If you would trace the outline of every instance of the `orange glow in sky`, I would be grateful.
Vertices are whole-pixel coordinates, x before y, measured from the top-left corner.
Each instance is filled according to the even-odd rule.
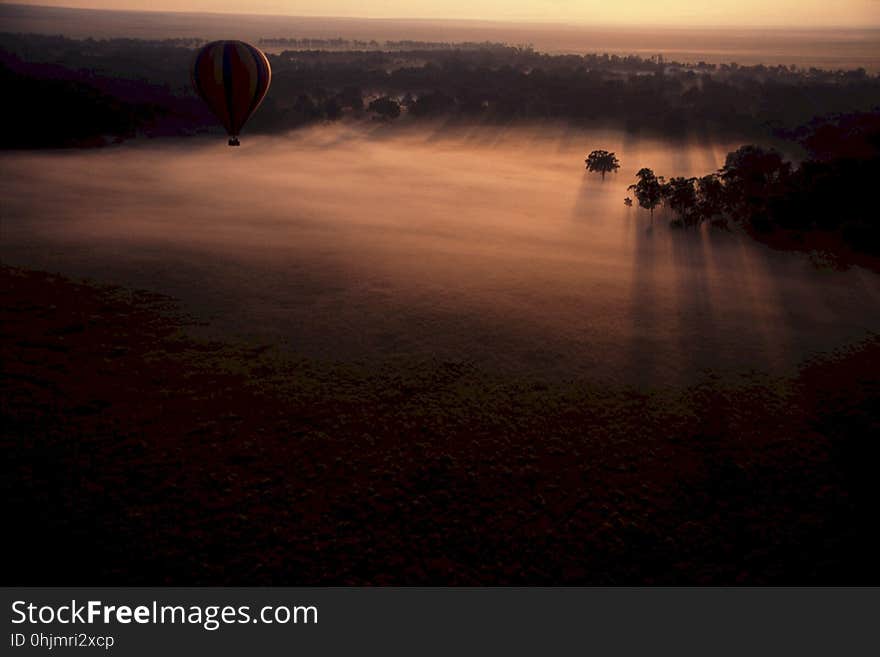
[[[171,11],[279,14],[306,16],[338,16],[380,18],[428,18],[544,21],[558,23],[638,25],[812,27],[865,27],[880,26],[880,0],[712,0],[548,0],[370,0],[255,0],[245,3],[234,0],[16,0],[22,4],[45,5],[87,8]]]

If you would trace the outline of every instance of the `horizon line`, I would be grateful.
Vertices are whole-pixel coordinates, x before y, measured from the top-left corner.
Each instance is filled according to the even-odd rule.
[[[785,25],[750,23],[727,23],[723,24],[709,23],[676,24],[671,22],[633,24],[620,21],[606,21],[590,22],[584,19],[572,19],[568,23],[557,19],[527,18],[481,18],[477,17],[459,18],[444,16],[420,17],[394,16],[371,17],[356,15],[337,15],[281,14],[273,12],[211,11],[167,9],[116,9],[96,7],[77,7],[54,5],[25,4],[18,2],[0,2],[0,10],[4,7],[18,7],[32,9],[62,10],[88,12],[120,13],[206,15],[215,16],[249,16],[254,17],[337,20],[420,22],[428,23],[432,22],[483,23],[507,25],[533,25],[575,28],[593,27],[600,28],[622,28],[634,31],[644,29],[704,30],[708,29],[725,30],[750,29],[790,31],[814,31],[857,30],[863,31],[880,30],[880,23],[869,25],[857,24],[821,25]]]

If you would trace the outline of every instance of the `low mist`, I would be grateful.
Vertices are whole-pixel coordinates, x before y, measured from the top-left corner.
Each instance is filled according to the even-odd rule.
[[[666,175],[700,175],[716,169],[738,144],[693,138],[678,143],[648,140],[629,133],[559,129],[403,128],[376,123],[372,126],[323,125],[275,138],[244,136],[240,149],[229,149],[222,138],[143,142],[84,152],[3,153],[0,157],[0,191],[4,198],[1,251],[3,262],[153,290],[178,298],[183,310],[207,321],[206,332],[272,342],[306,356],[333,360],[446,359],[470,361],[487,368],[566,378],[590,377],[635,385],[685,384],[701,378],[707,369],[732,375],[753,371],[782,372],[820,352],[836,349],[880,330],[880,278],[861,269],[837,272],[804,255],[771,251],[734,232],[705,227],[701,230],[670,229],[667,218],[622,203],[636,170],[647,165]],[[583,157],[595,147],[617,152],[622,170],[605,178],[584,172]]]

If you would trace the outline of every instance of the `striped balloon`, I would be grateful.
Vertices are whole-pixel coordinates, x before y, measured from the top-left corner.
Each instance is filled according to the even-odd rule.
[[[269,62],[264,53],[252,45],[239,41],[213,41],[203,47],[197,54],[193,65],[192,78],[194,88],[218,118],[230,136],[229,145],[238,145],[238,136],[242,127],[260,104],[265,96],[271,81],[271,70]]]

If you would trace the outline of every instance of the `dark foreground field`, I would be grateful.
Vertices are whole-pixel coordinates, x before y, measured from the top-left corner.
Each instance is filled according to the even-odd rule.
[[[287,584],[878,583],[875,488],[880,428],[880,339],[804,366],[793,381],[757,375],[730,382],[707,376],[702,386],[652,393],[496,377],[464,362],[390,362],[382,369],[300,360],[265,345],[208,342],[193,338],[171,300],[142,293],[77,283],[51,275],[3,267],[0,312],[2,371],[2,488],[5,535],[4,581],[8,584]]]

